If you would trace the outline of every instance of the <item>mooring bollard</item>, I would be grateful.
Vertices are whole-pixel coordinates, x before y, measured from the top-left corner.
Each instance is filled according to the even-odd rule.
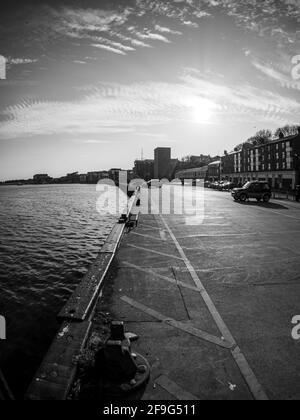
[[[100,377],[101,386],[106,396],[117,395],[121,395],[125,393],[131,392],[145,384],[149,377],[150,373],[150,368],[146,359],[140,355],[131,351],[131,342],[136,341],[139,337],[135,334],[125,332],[124,323],[117,321],[111,322],[110,332],[110,336],[105,345],[97,354],[95,367]]]

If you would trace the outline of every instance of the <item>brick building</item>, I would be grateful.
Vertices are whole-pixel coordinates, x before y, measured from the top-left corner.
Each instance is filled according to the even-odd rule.
[[[208,164],[207,176],[207,180],[211,182],[218,181],[220,178],[220,171],[221,161],[219,160],[217,161],[215,161]]]
[[[176,172],[175,177],[177,179],[182,179],[180,180],[187,179],[192,179],[190,180],[199,179],[203,179],[203,180],[207,177],[208,167],[209,166],[203,166],[199,168],[195,168],[187,169]]]
[[[154,151],[154,176],[156,179],[169,178],[170,167],[171,163],[171,148],[159,147],[161,148],[156,148]]]
[[[154,160],[152,159],[147,159],[143,160],[136,160],[134,164],[134,170],[133,168],[134,176],[135,178],[139,178],[148,181],[154,178]]]
[[[221,179],[227,179],[237,184],[242,184],[249,180],[268,181],[271,186],[276,189],[291,190],[299,183],[300,131],[300,127],[298,133],[299,134],[286,137],[280,135],[279,139],[272,141],[262,145],[254,146],[245,144],[242,150],[226,154],[221,158]]]

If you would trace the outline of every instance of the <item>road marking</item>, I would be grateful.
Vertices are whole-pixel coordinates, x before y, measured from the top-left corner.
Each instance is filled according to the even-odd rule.
[[[183,322],[177,321],[171,318],[169,318],[154,310],[126,296],[124,296],[120,299],[135,308],[142,311],[150,316],[151,316],[166,324],[183,331],[191,335],[216,345],[220,347],[228,349],[232,349],[233,343],[226,340],[222,340],[221,338],[214,336],[202,330],[196,328]]]
[[[250,367],[245,357],[238,346],[233,336],[222,318],[205,288],[193,267],[173,233],[162,215],[159,215],[173,241],[187,268],[196,286],[199,290],[206,305],[221,333],[223,337],[235,347],[235,349],[230,351],[245,380],[253,396],[257,400],[268,400],[268,398],[262,387],[259,383],[254,373]]]
[[[198,234],[183,236],[178,237],[178,239],[188,239],[201,237],[206,238],[222,237],[241,236],[256,235],[260,234],[255,232],[256,233],[231,233],[225,234],[227,233],[221,234]],[[206,224],[205,226],[207,226]]]
[[[178,236],[178,239],[188,239],[201,237],[206,238],[208,238],[213,237],[211,238],[220,237],[243,236],[247,236],[251,235],[258,236],[266,236],[271,235],[271,236],[275,235],[275,236],[283,234],[291,234],[300,233],[300,230],[288,230],[286,231],[282,231],[264,232],[261,231],[259,232],[236,233],[227,233],[221,234],[223,233],[217,234],[198,234],[183,236]]]
[[[132,231],[131,234],[142,237],[147,238],[153,240],[162,241],[161,237],[155,237],[151,235],[143,234],[135,232]]]
[[[171,395],[172,395],[178,400],[188,401],[195,400],[200,400],[192,394],[186,391],[168,378],[164,375],[159,376],[154,382],[164,389]]]
[[[183,281],[178,281],[170,277],[164,276],[161,274],[159,274],[152,270],[148,268],[143,268],[125,261],[122,264],[129,268],[132,268],[143,273],[149,274],[153,275],[153,276],[166,281],[175,285],[175,286],[179,285],[186,288],[187,289],[195,291],[193,292],[198,292],[198,291],[197,287],[181,282]]]
[[[143,229],[144,228],[148,230],[148,229],[155,230],[160,230],[160,228],[156,226],[152,226],[147,224],[142,223],[144,224],[139,224],[139,228]]]
[[[175,285],[179,285],[190,290],[192,290],[198,292],[198,290],[196,287],[192,286],[189,285],[180,281],[175,280],[175,279],[164,276],[157,273],[150,269],[140,267],[133,264],[126,262],[121,263],[129,268],[132,268],[139,271],[152,275],[156,277],[164,280],[170,283]]]
[[[135,248],[140,250],[145,251],[149,253],[153,253],[159,255],[171,258],[179,260],[182,260],[182,258],[172,255],[168,254],[153,250],[138,246],[136,246],[132,244],[128,244],[129,247]]]
[[[266,208],[258,206],[255,207],[261,210],[271,212],[275,214],[276,214],[290,218],[295,219],[300,221],[300,218],[290,215],[288,215],[284,213],[273,210],[269,209],[271,208]]]
[[[262,207],[259,205],[254,205],[250,207],[252,208],[253,208],[264,211],[270,212],[286,217],[298,220],[300,220],[300,218],[294,216],[288,215],[284,213],[273,210],[270,208],[266,207]],[[245,205],[244,203],[243,208],[250,210],[250,208],[246,203]],[[228,201],[232,201],[233,203],[234,204],[238,204],[233,202],[229,197],[225,197]],[[291,206],[294,208],[295,208],[295,206]]]

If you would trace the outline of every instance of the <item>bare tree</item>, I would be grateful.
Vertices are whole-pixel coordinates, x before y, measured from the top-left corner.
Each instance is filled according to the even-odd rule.
[[[286,136],[296,135],[298,132],[298,126],[296,125],[284,125],[286,126],[277,129],[274,134],[276,136],[274,137],[279,137],[280,133],[283,133],[285,137]]]

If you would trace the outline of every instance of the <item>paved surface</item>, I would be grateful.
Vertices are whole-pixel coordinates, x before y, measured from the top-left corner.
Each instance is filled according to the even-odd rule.
[[[98,311],[108,311],[114,319],[124,321],[127,330],[139,334],[141,339],[133,345],[135,350],[147,357],[151,366],[151,379],[143,395],[143,399],[206,399],[300,399],[300,342],[291,339],[292,317],[300,313],[300,206],[296,203],[273,201],[268,204],[253,203],[243,204],[235,203],[228,193],[207,190],[205,194],[205,217],[202,224],[199,217],[179,215],[141,215],[139,227],[125,236],[98,306]]]

